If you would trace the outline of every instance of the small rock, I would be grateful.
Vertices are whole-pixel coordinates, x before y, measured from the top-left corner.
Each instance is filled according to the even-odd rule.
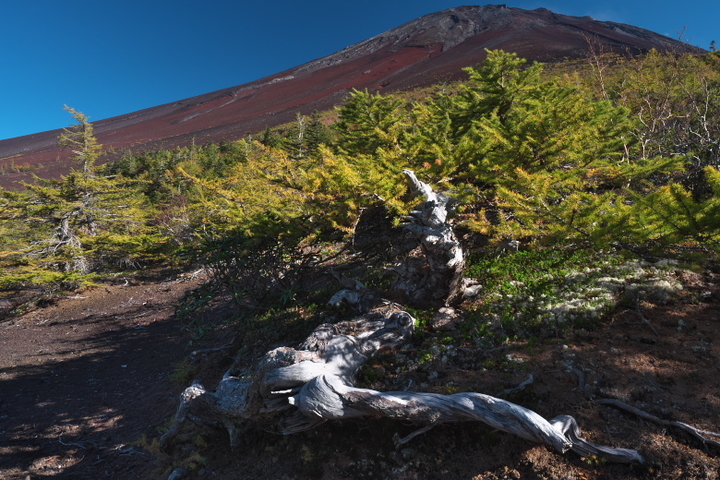
[[[333,306],[337,308],[341,307],[344,303],[350,305],[357,305],[360,300],[360,292],[346,289],[343,289],[333,295],[327,303],[328,305]]]
[[[481,291],[483,287],[479,283],[476,279],[464,278],[463,281],[463,298],[468,299],[475,298]]]
[[[457,324],[462,321],[462,317],[452,308],[448,307],[441,307],[431,321],[431,329],[438,331],[448,331],[455,330]]]

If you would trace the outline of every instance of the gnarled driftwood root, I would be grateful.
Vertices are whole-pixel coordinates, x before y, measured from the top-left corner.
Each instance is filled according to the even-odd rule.
[[[255,368],[251,376],[226,375],[213,393],[195,384],[183,394],[175,423],[162,438],[162,445],[168,445],[179,432],[181,424],[192,415],[205,417],[226,427],[234,444],[244,429],[253,426],[274,426],[277,433],[290,434],[309,429],[328,421],[364,417],[383,417],[407,421],[426,426],[422,431],[443,423],[477,421],[528,440],[545,444],[560,452],[571,450],[583,456],[597,456],[613,462],[644,464],[644,459],[637,451],[602,446],[584,440],[574,419],[566,415],[547,420],[535,412],[516,404],[481,393],[469,392],[446,395],[432,393],[399,391],[384,392],[354,387],[355,376],[360,367],[381,348],[397,347],[409,339],[414,327],[414,319],[406,312],[395,309],[392,303],[352,321],[320,325],[297,350],[285,347],[268,352]],[[408,441],[414,434],[399,442]]]

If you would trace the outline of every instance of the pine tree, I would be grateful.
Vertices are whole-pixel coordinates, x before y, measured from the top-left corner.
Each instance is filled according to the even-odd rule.
[[[713,195],[699,199],[688,189],[677,183],[666,185],[647,195],[633,195],[634,205],[628,210],[632,217],[634,230],[633,236],[644,241],[646,247],[665,252],[674,247],[681,245],[708,252],[717,252],[720,245],[720,171],[714,167],[706,167],[704,173]]]
[[[307,155],[310,157],[315,157],[319,153],[320,145],[329,145],[333,142],[332,133],[329,127],[322,121],[320,113],[316,110],[311,114],[307,124],[305,136]]]
[[[100,157],[102,150],[102,145],[99,144],[94,134],[94,127],[87,116],[66,105],[65,108],[78,123],[70,127],[64,128],[57,141],[58,145],[72,150],[74,161],[81,166],[82,172],[87,173],[94,170],[96,161]]]
[[[379,149],[390,150],[399,150],[403,135],[408,126],[408,114],[403,100],[395,97],[369,93],[367,90],[363,91],[354,90],[344,106],[339,109],[339,118],[334,127],[339,135],[338,143],[340,148],[348,154],[375,154]]]
[[[42,270],[56,270],[83,274],[131,266],[151,258],[160,238],[159,233],[148,222],[153,210],[136,189],[138,182],[129,180],[119,175],[104,176],[96,163],[102,151],[93,133],[92,125],[86,116],[70,108],[66,108],[78,123],[64,130],[58,140],[60,144],[71,149],[77,168],[72,168],[69,174],[57,180],[35,178],[34,183],[24,183],[25,192],[3,192],[0,213],[6,220],[25,223],[44,233],[44,237],[34,239],[16,252],[16,257],[21,258],[29,267]]]

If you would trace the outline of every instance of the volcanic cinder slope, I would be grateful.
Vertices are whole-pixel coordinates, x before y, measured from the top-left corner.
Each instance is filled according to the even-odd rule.
[[[587,37],[594,37],[608,50],[640,52],[653,48],[663,51],[703,51],[689,45],[638,27],[584,17],[572,17],[554,13],[546,9],[526,10],[499,5],[465,6],[427,15],[328,56],[271,76],[238,86],[95,122],[95,131],[100,142],[115,151],[152,149],[223,140],[235,140],[294,119],[296,114],[328,109],[340,103],[353,88],[387,92],[429,85],[440,81],[461,78],[462,68],[480,63],[486,56],[485,49],[504,49],[531,60],[550,61],[583,56],[588,50]],[[69,168],[69,153],[55,146],[59,129],[0,141],[0,164],[35,165],[35,173],[42,177],[58,176]],[[0,185],[8,187],[18,180],[27,178],[27,174],[8,172],[0,176]]]

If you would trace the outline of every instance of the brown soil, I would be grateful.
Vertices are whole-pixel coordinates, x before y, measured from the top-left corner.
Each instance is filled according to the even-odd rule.
[[[712,275],[684,275],[685,291],[671,306],[642,305],[640,311],[618,309],[602,328],[529,344],[510,345],[494,352],[462,350],[455,356],[375,381],[390,389],[405,388],[412,379],[414,388],[446,393],[467,390],[496,394],[521,383],[531,372],[536,380],[530,387],[508,398],[549,418],[562,413],[575,416],[588,439],[608,445],[639,449],[652,463],[648,468],[614,465],[568,453],[563,455],[477,424],[464,423],[437,427],[398,450],[393,445],[393,434],[406,435],[416,427],[386,420],[355,421],[327,424],[309,432],[286,437],[250,430],[241,446],[232,451],[222,430],[192,427],[172,452],[162,453],[152,444],[160,428],[170,420],[185,384],[176,379],[193,375],[211,387],[233,359],[234,350],[221,350],[189,358],[193,349],[223,346],[229,341],[226,331],[191,346],[172,310],[184,292],[200,281],[189,277],[160,281],[101,286],[60,300],[55,304],[0,323],[0,479],[166,479],[177,466],[190,467],[186,478],[229,479],[373,478],[546,479],[719,478],[720,450],[694,440],[673,428],[660,426],[595,402],[599,398],[615,398],[662,418],[681,421],[705,430],[720,432],[720,300]],[[388,373],[393,362],[391,353],[380,362]]]

